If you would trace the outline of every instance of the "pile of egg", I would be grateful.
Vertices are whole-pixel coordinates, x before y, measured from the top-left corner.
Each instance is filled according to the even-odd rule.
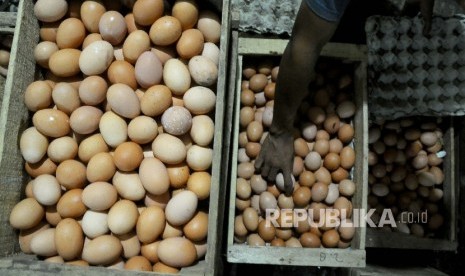
[[[298,121],[294,133],[294,152],[293,175],[295,179],[293,195],[288,197],[283,192],[283,178],[281,172],[274,182],[266,181],[253,167],[272,121],[276,82],[279,69],[270,59],[252,61],[244,66],[241,93],[240,128],[239,138],[236,196],[235,202],[236,212],[234,227],[234,238],[236,243],[246,243],[251,246],[277,246],[318,248],[322,246],[330,248],[348,248],[356,231],[351,219],[353,205],[351,199],[356,189],[355,183],[351,180],[355,161],[355,152],[353,148],[353,140],[355,132],[353,125],[356,108],[352,98],[354,94],[350,68],[335,60],[322,62],[318,66],[316,84],[317,88],[314,98],[304,102],[299,109]],[[266,221],[266,209],[276,210],[297,209],[313,211],[315,225],[322,220],[321,227],[312,226],[307,219],[296,227],[275,227]],[[326,223],[326,215],[320,217],[320,209],[328,209],[328,219],[332,215],[338,216],[336,222],[342,219],[345,226],[335,227]],[[341,216],[341,209],[347,213],[346,217]],[[278,226],[283,223],[278,219]]]
[[[37,0],[34,9],[35,15],[41,23],[40,32],[41,41],[34,50],[35,61],[44,69],[44,79],[31,83],[24,93],[25,104],[30,112],[32,125],[23,132],[20,139],[20,150],[25,161],[25,169],[32,179],[25,188],[26,197],[13,208],[10,217],[10,225],[19,230],[19,243],[23,252],[36,254],[47,261],[79,265],[93,265],[138,270],[165,272],[178,272],[180,268],[193,265],[207,253],[208,203],[211,185],[212,143],[214,136],[215,89],[217,80],[220,32],[220,17],[203,3],[192,0],[177,0],[170,6],[162,0],[114,1],[91,1]]]
[[[380,230],[401,232],[421,237],[432,237],[444,223],[444,217],[441,213],[441,202],[444,194],[443,190],[444,174],[442,166],[446,154],[443,148],[443,132],[437,119],[415,118],[411,117],[379,123],[374,123],[370,126],[369,135],[369,154],[368,158],[369,168],[369,186],[368,207],[377,209],[371,219],[377,224],[382,215],[385,208],[390,209],[396,221],[396,227],[385,226]],[[422,218],[422,213],[427,214],[427,218]]]

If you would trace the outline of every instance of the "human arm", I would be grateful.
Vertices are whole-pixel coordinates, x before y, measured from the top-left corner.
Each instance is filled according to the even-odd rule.
[[[293,193],[292,173],[294,154],[293,141],[294,143],[293,133],[294,123],[299,106],[302,101],[309,93],[309,86],[315,76],[314,68],[323,46],[329,41],[337,27],[337,22],[331,22],[317,16],[303,0],[295,21],[291,37],[281,59],[279,73],[276,85],[273,117],[273,121],[269,130],[269,134],[263,143],[261,151],[255,163],[255,168],[261,171],[262,176],[272,181],[276,180],[276,175],[281,171],[284,177],[285,191],[288,196]]]

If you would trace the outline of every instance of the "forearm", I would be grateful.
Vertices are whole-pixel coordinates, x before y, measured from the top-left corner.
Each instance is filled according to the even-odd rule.
[[[309,93],[309,85],[313,80],[315,76],[314,68],[320,54],[322,48],[329,40],[332,36],[338,23],[325,21],[316,15],[303,3],[296,18],[292,36],[282,56],[276,88],[273,122],[270,129],[270,133],[278,133],[292,130],[297,111],[302,101]]]

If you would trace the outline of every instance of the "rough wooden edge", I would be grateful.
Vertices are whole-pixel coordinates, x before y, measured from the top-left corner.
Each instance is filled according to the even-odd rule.
[[[238,99],[240,94],[242,77],[241,73],[242,63],[242,55],[233,55],[235,69],[233,77],[233,81],[229,82],[234,86],[230,88],[230,92],[233,98],[231,102],[233,105],[233,115],[231,128],[232,130],[232,143],[229,149],[232,153],[230,165],[230,172],[231,170],[230,179],[229,206],[229,211],[228,216],[229,220],[227,249],[234,244],[234,234],[235,208],[237,173],[237,154],[239,131],[240,102]],[[233,33],[233,47],[237,46],[238,38],[238,34],[235,30]],[[236,50],[233,49],[233,53],[237,54]]]
[[[209,208],[209,217],[207,254],[205,258],[207,264],[205,272],[206,275],[217,275],[221,269],[221,250],[223,234],[223,223],[225,211],[225,205],[226,189],[223,179],[224,162],[223,149],[224,135],[223,131],[225,114],[226,109],[225,104],[227,84],[229,56],[230,20],[230,4],[229,0],[223,0],[221,35],[220,42],[220,54],[217,91],[216,99],[215,130],[215,135],[213,149],[212,175]]]
[[[448,223],[446,230],[447,237],[442,239],[422,238],[395,232],[384,232],[373,229],[368,230],[366,236],[366,247],[379,248],[417,249],[424,250],[453,251],[457,250],[458,245],[457,236],[457,222],[458,202],[457,198],[459,193],[458,181],[456,177],[457,170],[456,165],[457,141],[455,135],[455,131],[452,118],[448,118],[445,123],[447,128],[444,134],[444,148],[447,154],[443,164],[444,175],[445,177],[444,184],[444,205],[447,215],[445,219]]]
[[[247,55],[282,55],[289,39],[265,38],[258,38],[242,37],[239,39],[238,50],[238,54]],[[321,56],[329,56],[337,58],[342,58],[349,59],[352,61],[367,61],[367,50],[366,46],[362,45],[339,43],[328,43],[322,48]]]
[[[319,249],[294,248],[268,247],[250,247],[246,245],[233,245],[228,248],[228,261],[238,263],[268,264],[306,266],[344,267],[364,267],[366,260],[366,254],[365,250],[360,250],[346,249],[348,250],[321,248]]]
[[[227,251],[227,262],[238,263],[288,264],[297,265],[304,265],[361,267],[365,266],[366,261],[365,254],[365,233],[366,229],[364,226],[356,229],[357,238],[353,241],[353,249],[327,249],[323,248],[311,249],[302,249],[282,248],[278,253],[271,252],[278,255],[267,255],[269,246],[257,248],[234,244],[234,231],[237,159],[237,152],[239,131],[240,97],[242,76],[241,72],[243,56],[248,55],[257,55],[256,51],[261,55],[282,55],[288,40],[278,39],[266,39],[262,43],[262,39],[237,37],[237,70],[232,76],[236,76],[235,89],[229,90],[235,94],[234,107],[235,120],[233,122],[232,150],[231,166],[229,212],[229,221]],[[347,52],[338,49],[356,49],[363,48],[363,46],[329,43],[322,52],[320,56],[335,58],[340,58],[353,61],[359,64],[353,76],[361,79],[355,82],[354,92],[358,109],[356,115],[356,150],[361,151],[356,160],[357,171],[355,180],[361,190],[357,190],[352,202],[357,202],[354,208],[361,208],[366,209],[367,185],[368,170],[367,166],[368,146],[368,117],[366,75],[366,56],[362,56],[362,51],[349,57],[340,55]],[[294,263],[280,262],[278,257],[287,258],[287,254],[295,249],[303,255],[313,255],[322,252],[340,253],[344,256],[357,256],[355,261],[346,261],[327,264],[319,261],[315,258],[306,258],[301,262]],[[233,31],[233,48],[236,38]],[[335,51],[335,55],[330,51]]]

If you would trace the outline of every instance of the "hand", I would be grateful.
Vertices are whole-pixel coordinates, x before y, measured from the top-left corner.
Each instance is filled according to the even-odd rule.
[[[286,196],[292,195],[293,189],[292,173],[293,169],[294,151],[294,141],[292,133],[289,131],[284,131],[277,133],[270,133],[263,142],[260,153],[255,162],[255,169],[261,172],[262,177],[274,182],[278,173],[282,172],[284,179],[284,184]]]

